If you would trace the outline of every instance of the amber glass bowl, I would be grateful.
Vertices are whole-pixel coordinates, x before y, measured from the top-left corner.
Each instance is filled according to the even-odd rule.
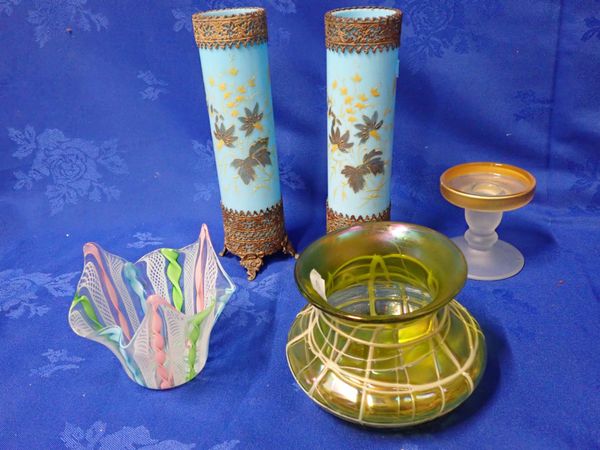
[[[411,224],[388,222],[374,222],[355,226],[326,235],[309,246],[296,262],[295,275],[298,287],[309,303],[297,316],[290,330],[286,350],[289,365],[295,379],[308,396],[329,412],[349,421],[376,427],[400,427],[426,422],[447,413],[463,402],[477,386],[485,367],[485,341],[479,326],[466,309],[453,300],[465,283],[467,271],[465,260],[458,248],[447,238],[434,230]]]
[[[531,173],[514,165],[490,162],[473,162],[458,165],[450,168],[443,173],[440,178],[440,190],[443,196],[451,203],[462,208],[480,211],[508,211],[523,207],[532,200],[536,186],[536,179]],[[459,180],[465,180],[462,186]]]

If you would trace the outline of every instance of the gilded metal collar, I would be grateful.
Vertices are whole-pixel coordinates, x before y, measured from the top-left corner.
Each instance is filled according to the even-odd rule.
[[[192,17],[195,39],[199,48],[208,49],[221,48],[219,49],[253,45],[267,42],[268,38],[267,31],[266,13],[263,8],[253,7],[246,8],[231,8],[212,10],[196,13]]]
[[[389,221],[391,212],[391,204],[383,211],[377,214],[361,216],[363,215],[354,216],[356,215],[349,216],[345,214],[337,212],[330,208],[328,203],[326,203],[326,225],[327,233],[355,225],[369,222],[384,221]]]
[[[365,53],[399,48],[402,18],[402,12],[396,8],[373,7],[357,7],[355,8],[341,8],[328,11],[325,15],[326,48],[335,51]],[[379,10],[386,13],[382,15],[362,18],[347,17],[343,13],[352,11],[365,11],[375,13]]]

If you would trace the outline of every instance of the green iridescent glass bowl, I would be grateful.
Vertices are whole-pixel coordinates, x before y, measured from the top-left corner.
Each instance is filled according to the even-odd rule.
[[[297,260],[295,274],[297,285],[309,303],[297,316],[290,329],[286,351],[289,366],[297,382],[307,395],[323,408],[340,418],[364,425],[378,427],[400,427],[414,425],[434,419],[451,411],[467,399],[478,385],[484,370],[486,358],[485,340],[478,323],[454,298],[466,282],[467,266],[460,250],[444,235],[425,227],[397,222],[374,222],[355,226],[326,235],[310,245]]]

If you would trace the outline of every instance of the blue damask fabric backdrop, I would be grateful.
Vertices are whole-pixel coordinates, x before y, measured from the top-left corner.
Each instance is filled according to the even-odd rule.
[[[0,448],[140,449],[327,448],[600,448],[600,362],[598,357],[600,298],[600,6],[599,0],[400,0],[369,3],[402,8],[405,12],[398,85],[392,195],[393,219],[424,224],[452,236],[464,232],[463,212],[445,202],[438,193],[438,177],[445,168],[464,161],[491,160],[523,165],[538,177],[538,190],[532,205],[507,215],[498,232],[524,252],[527,264],[519,276],[502,282],[469,282],[458,298],[480,322],[489,346],[488,369],[477,392],[455,412],[431,424],[404,431],[380,432],[349,425],[323,412],[297,388],[287,368],[284,351],[288,327],[304,303],[292,280],[293,260],[274,256],[255,282],[248,283],[235,257],[222,260],[239,288],[214,329],[207,366],[195,381],[169,392],[149,392],[130,381],[107,349],[73,335],[67,324],[67,312],[82,265],[81,245],[92,240],[132,261],[156,246],[179,247],[196,239],[202,223],[208,223],[216,248],[222,243],[219,197],[198,55],[189,16],[199,9],[262,4],[268,11],[271,70],[283,197],[290,237],[300,251],[324,232],[324,205],[326,190],[326,104],[323,14],[327,9],[358,4],[354,1],[258,0],[251,2],[233,0],[140,2],[108,0],[0,0],[0,362]]]

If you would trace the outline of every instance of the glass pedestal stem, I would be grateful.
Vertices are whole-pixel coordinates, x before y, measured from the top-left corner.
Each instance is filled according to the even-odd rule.
[[[465,218],[469,228],[463,235],[452,239],[455,244],[460,248],[464,255],[468,266],[468,278],[479,280],[498,280],[510,277],[518,273],[524,265],[524,257],[514,246],[498,239],[498,235],[495,231],[502,219],[503,213],[499,211],[480,211],[465,209]]]
[[[464,234],[464,239],[471,248],[478,250],[485,251],[491,249],[494,244],[498,241],[498,235],[495,231],[502,219],[503,212],[485,212],[465,209],[465,218],[469,228]]]

